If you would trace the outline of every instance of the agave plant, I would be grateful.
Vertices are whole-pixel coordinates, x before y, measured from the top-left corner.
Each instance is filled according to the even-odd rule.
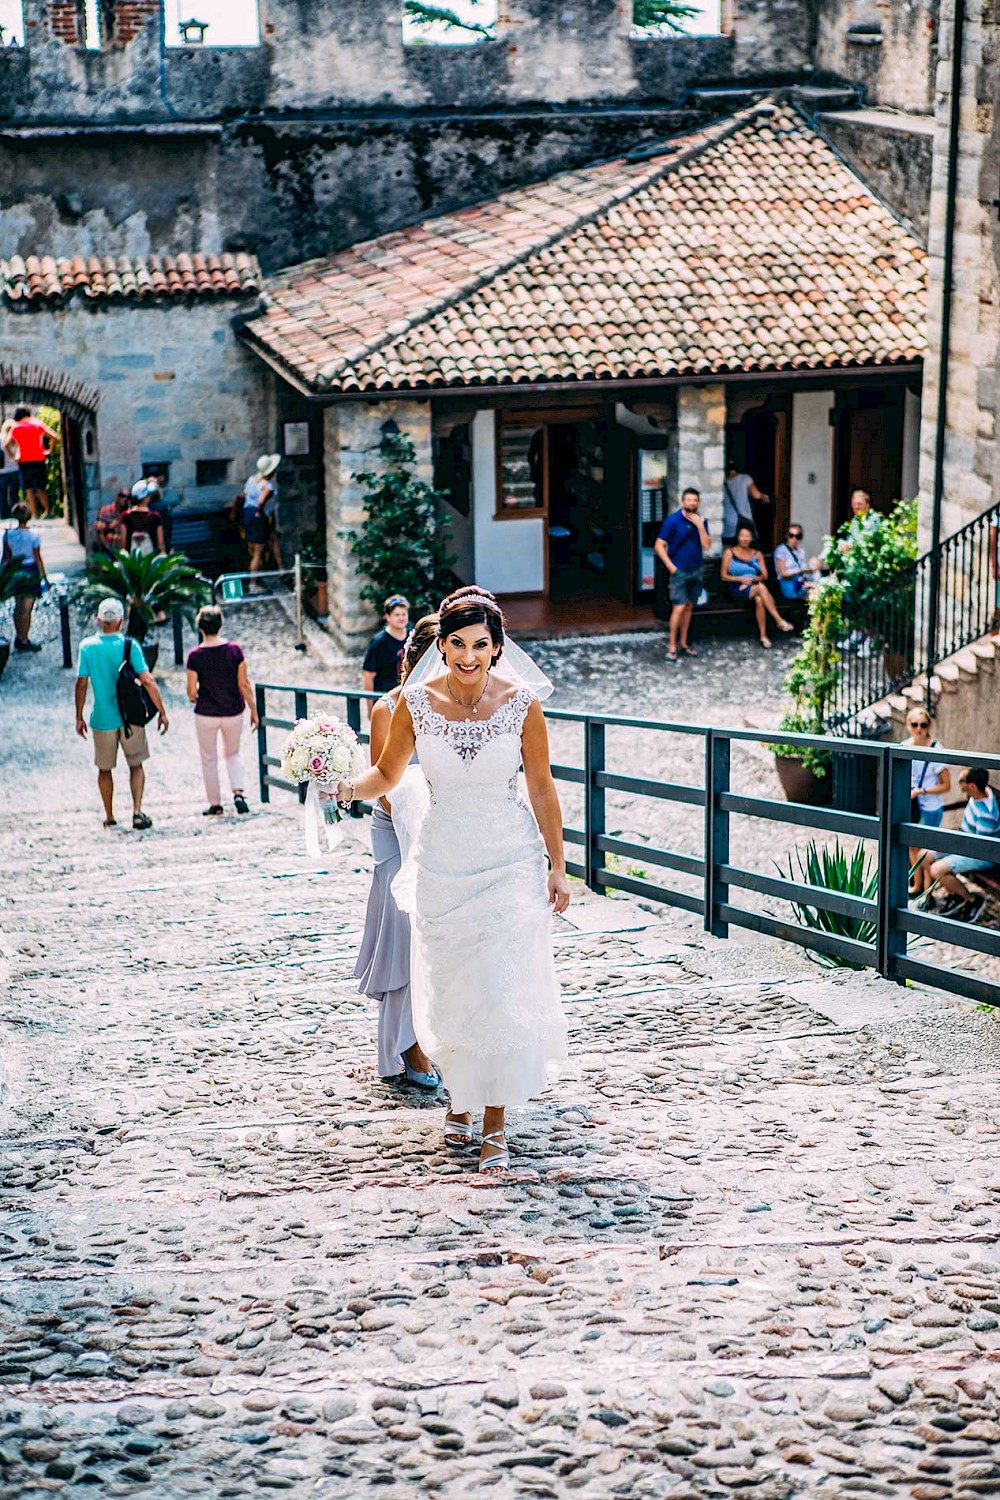
[[[193,622],[195,610],[210,598],[210,585],[186,560],[177,555],[145,555],[124,550],[111,555],[96,555],[88,564],[84,597],[90,600],[111,596],[120,598],[128,609],[127,632],[137,640],[144,639],[148,626],[158,615],[179,607],[187,619]]]
[[[777,868],[784,878],[800,886],[807,886],[874,901],[878,893],[878,872],[874,862],[860,843],[850,855],[837,839],[832,846],[818,846],[815,840],[810,840],[803,851],[797,849],[788,857],[787,868],[776,862]],[[796,921],[808,929],[869,944],[875,941],[877,927],[874,921],[851,917],[803,903],[792,902]],[[812,950],[816,961],[828,967],[860,967],[846,958]]]

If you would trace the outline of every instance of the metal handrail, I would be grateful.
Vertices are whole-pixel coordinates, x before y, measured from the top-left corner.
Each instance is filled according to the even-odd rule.
[[[901,985],[912,979],[985,1004],[1000,1006],[1000,982],[947,962],[931,964],[908,951],[909,938],[932,939],[964,952],[1000,957],[1000,932],[908,909],[909,847],[932,841],[939,851],[969,853],[1000,862],[1000,839],[912,824],[910,762],[927,757],[924,749],[861,739],[838,738],[836,753],[875,762],[876,777],[875,813],[851,807],[823,808],[734,792],[730,787],[732,745],[753,743],[830,751],[830,738],[771,730],[728,729],[558,709],[545,711],[550,722],[579,724],[583,731],[583,766],[552,764],[554,778],[584,788],[584,828],[563,827],[564,838],[576,856],[567,862],[567,870],[599,894],[614,889],[696,913],[714,936],[727,937],[731,926],[747,928],[873,969]],[[873,899],[850,896],[742,867],[730,856],[733,817],[794,824],[811,833],[831,832],[871,841],[877,846],[878,892]],[[362,726],[362,704],[381,695],[360,690],[257,683],[256,699],[260,725],[257,741],[261,801],[269,802],[272,788],[304,795],[304,791],[275,774],[281,759],[268,748],[268,730],[290,730],[297,719],[308,717],[310,698],[342,699],[347,721],[365,744],[369,738]],[[703,846],[700,854],[643,845],[607,833],[607,792],[685,803],[701,810]],[[701,769],[700,784],[677,783],[646,775],[621,774],[607,768],[607,729],[623,728],[685,736]],[[805,905],[872,925],[873,941],[818,931],[799,922],[795,911]],[[608,866],[608,857],[633,858],[699,885],[688,889]],[[980,765],[1000,774],[1000,755],[935,749],[935,758],[948,765]],[[746,907],[733,898],[743,890],[787,904],[789,915]],[[267,694],[292,695],[294,718],[275,712]]]
[[[849,632],[855,625],[861,640],[847,641],[827,721],[830,731],[839,736],[860,730],[860,715],[874,704],[926,673],[928,677],[942,661],[987,634],[995,617],[994,576],[995,561],[990,544],[990,530],[1000,524],[1000,505],[996,504],[915,560],[892,594],[861,618],[853,617],[849,598],[845,605],[845,623]],[[929,643],[933,623],[935,644]]]

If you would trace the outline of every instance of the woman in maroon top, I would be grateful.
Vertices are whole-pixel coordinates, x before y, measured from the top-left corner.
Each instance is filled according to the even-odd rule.
[[[249,708],[251,729],[256,730],[259,724],[253,689],[249,681],[243,652],[237,644],[220,639],[223,620],[222,609],[211,606],[200,609],[196,621],[203,643],[191,651],[187,659],[187,696],[194,704],[195,723],[205,785],[210,804],[203,815],[214,816],[223,814],[218,757],[218,739],[221,734],[223,753],[237,813],[246,814],[249,810],[244,794],[245,776],[240,750],[244,705]]]

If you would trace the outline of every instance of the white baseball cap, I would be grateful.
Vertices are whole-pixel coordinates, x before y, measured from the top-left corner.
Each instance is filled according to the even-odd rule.
[[[115,621],[121,621],[124,617],[124,607],[121,599],[110,597],[103,600],[100,604],[97,611],[97,620],[103,623],[109,623]]]

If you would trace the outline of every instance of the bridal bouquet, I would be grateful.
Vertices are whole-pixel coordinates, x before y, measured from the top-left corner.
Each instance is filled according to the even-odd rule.
[[[333,796],[322,799],[319,792],[332,793],[338,781],[356,777],[364,768],[363,752],[353,729],[332,714],[299,719],[281,747],[281,772],[287,779],[299,785],[306,784],[305,829],[307,851],[315,858],[320,854],[319,825],[325,826],[328,849],[333,849],[341,840],[341,812]]]

